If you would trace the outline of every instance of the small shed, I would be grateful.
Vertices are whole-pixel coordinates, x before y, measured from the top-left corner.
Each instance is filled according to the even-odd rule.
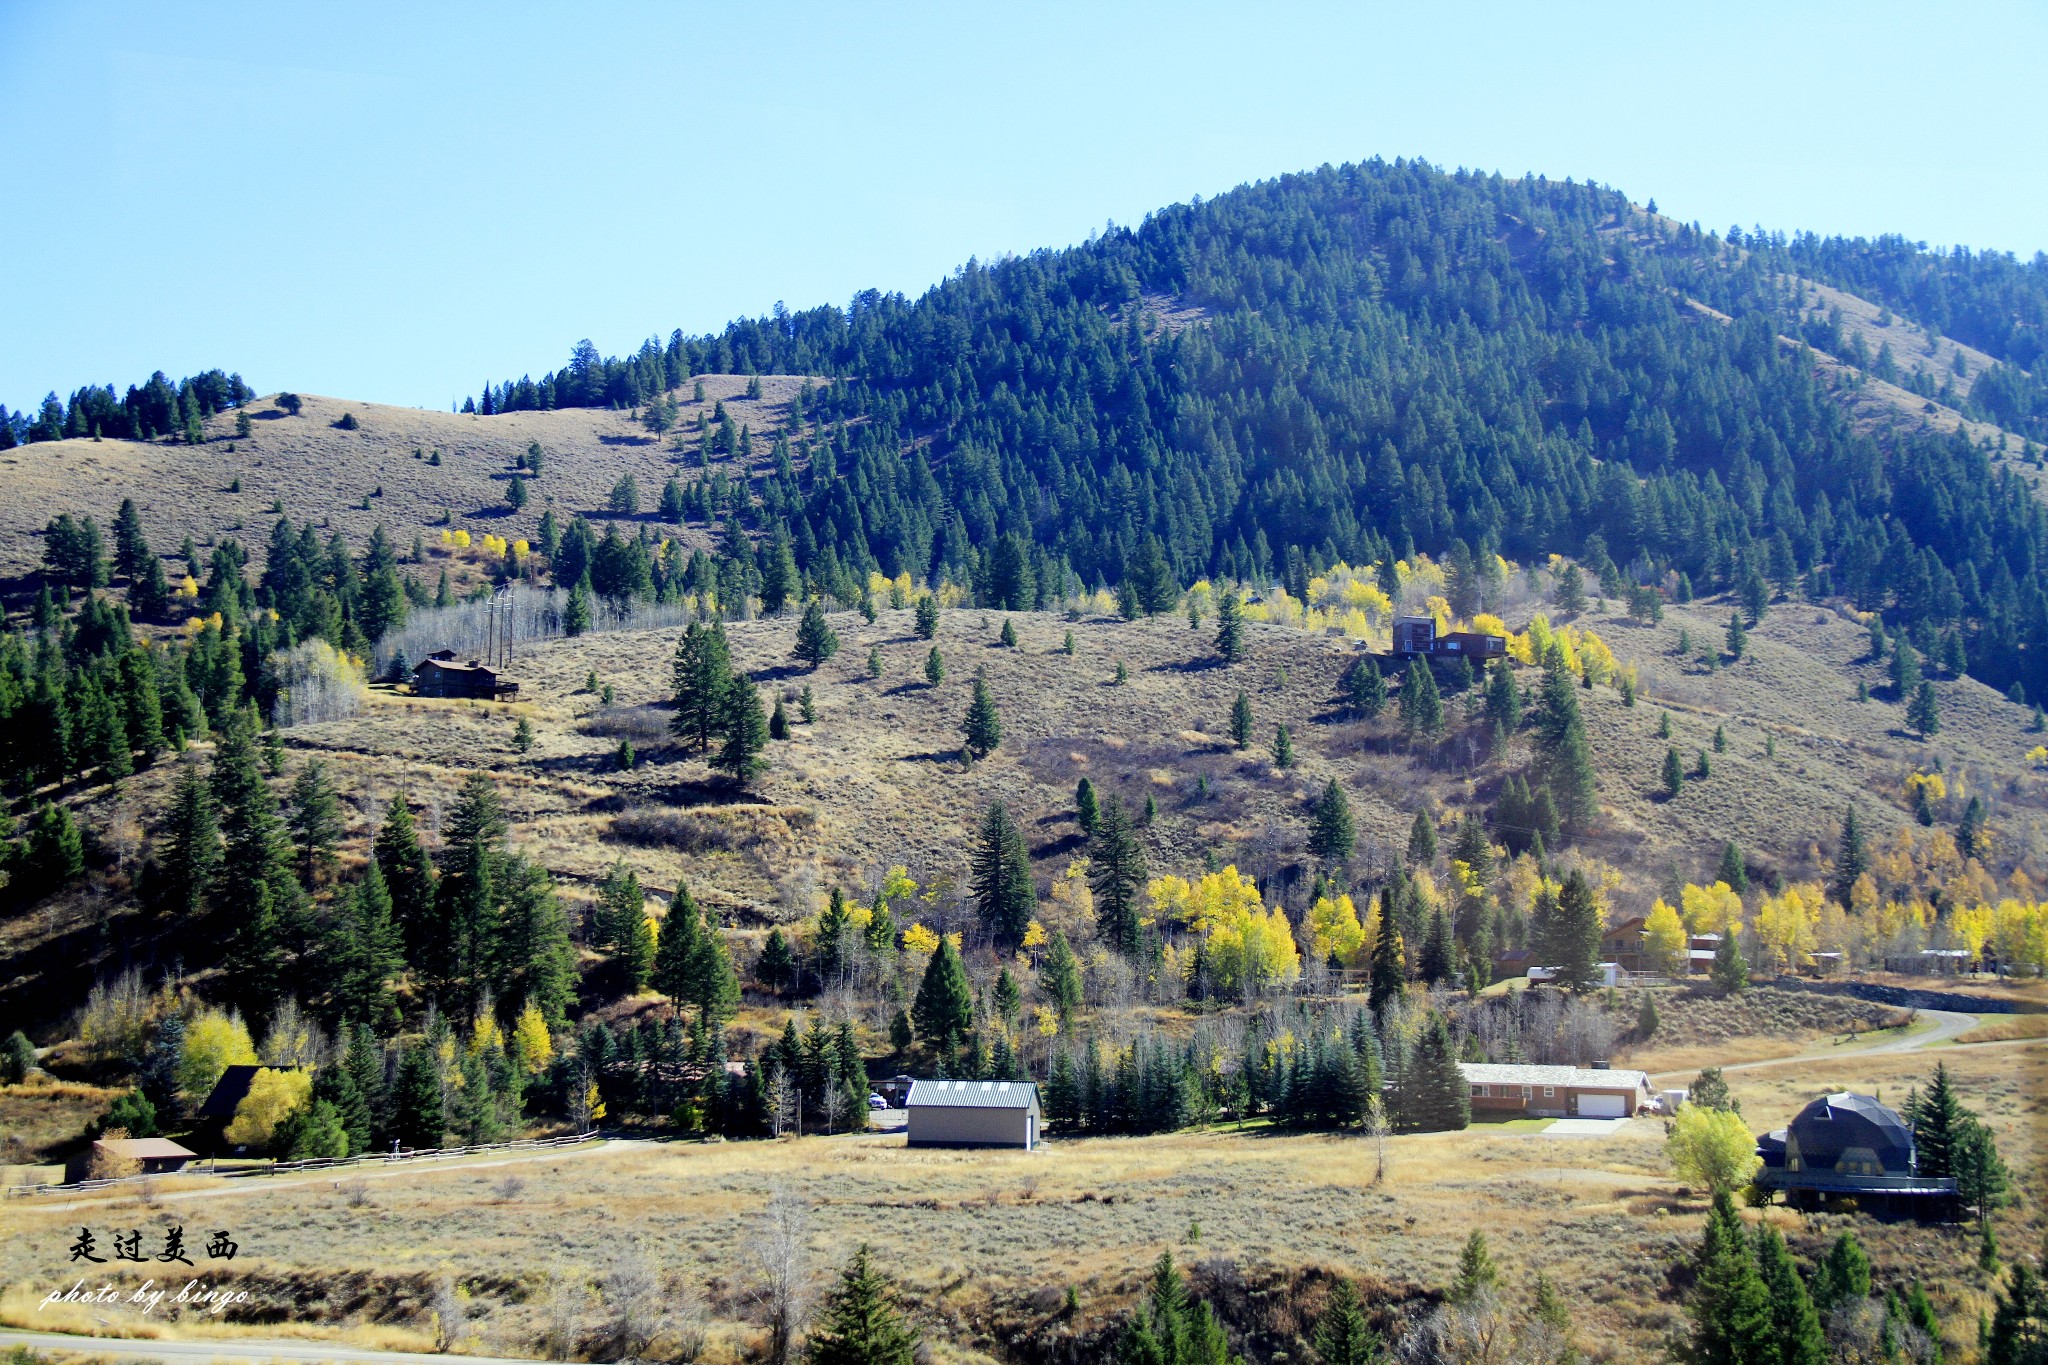
[[[95,1140],[88,1151],[73,1158],[66,1164],[66,1181],[73,1182],[89,1178],[96,1167],[103,1170],[113,1163],[132,1164],[144,1175],[176,1173],[195,1158],[197,1154],[170,1139],[154,1138],[104,1138]]]
[[[462,663],[431,656],[419,664],[414,673],[415,693],[420,696],[493,700],[510,699],[518,693],[518,683],[501,681],[497,670],[477,660]]]
[[[908,1146],[1011,1146],[1033,1149],[1038,1141],[1041,1113],[1036,1083],[968,1080],[917,1080],[911,1088],[906,1102]]]
[[[1460,1063],[1460,1069],[1470,1089],[1471,1108],[1475,1117],[1513,1117],[1520,1116],[1604,1118],[1631,1117],[1655,1103],[1647,1072],[1591,1066]]]

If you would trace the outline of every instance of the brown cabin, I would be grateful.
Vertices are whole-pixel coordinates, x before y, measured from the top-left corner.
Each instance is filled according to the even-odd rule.
[[[197,1154],[177,1143],[163,1138],[103,1138],[94,1141],[88,1151],[73,1158],[66,1165],[66,1182],[73,1183],[90,1178],[94,1169],[117,1169],[131,1164],[136,1173],[146,1175],[169,1174],[182,1170]]]
[[[1392,630],[1392,654],[1404,657],[1467,657],[1481,663],[1506,656],[1506,640],[1501,637],[1480,632],[1460,631],[1438,635],[1434,618],[1426,616],[1402,616],[1395,619]]]
[[[497,670],[476,660],[458,663],[449,658],[431,656],[419,664],[414,673],[414,687],[416,695],[433,697],[508,700],[517,695],[519,684],[501,681]]]
[[[1603,962],[1615,962],[1626,971],[1642,971],[1647,969],[1643,943],[1647,920],[1643,915],[1631,915],[1604,930],[1601,936],[1601,958]]]

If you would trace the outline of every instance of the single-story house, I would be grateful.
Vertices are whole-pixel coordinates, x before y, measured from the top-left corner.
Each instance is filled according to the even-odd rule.
[[[1860,1199],[1903,1200],[1922,1205],[1952,1206],[1957,1194],[1954,1179],[1919,1176],[1913,1132],[1900,1115],[1869,1096],[1840,1091],[1811,1101],[1786,1127],[1759,1137],[1756,1150],[1764,1164],[1757,1182],[1768,1188],[1785,1190],[1794,1201],[1853,1195]]]
[[[66,1181],[73,1182],[89,1178],[95,1166],[103,1170],[116,1163],[134,1165],[142,1175],[176,1173],[196,1157],[196,1153],[169,1139],[154,1137],[150,1138],[104,1138],[93,1141],[90,1149],[66,1162]]]
[[[1653,1106],[1655,1098],[1646,1071],[1607,1068],[1604,1063],[1590,1066],[1460,1063],[1460,1069],[1470,1089],[1471,1108],[1475,1118],[1524,1116],[1605,1118],[1630,1117]]]
[[[906,1101],[908,1146],[1016,1146],[1031,1150],[1038,1142],[1041,1114],[1036,1083],[969,1080],[918,1080],[912,1086]]]
[[[477,660],[459,663],[430,656],[420,663],[414,672],[414,692],[421,696],[494,700],[511,698],[517,695],[518,683],[500,681],[497,670]]]

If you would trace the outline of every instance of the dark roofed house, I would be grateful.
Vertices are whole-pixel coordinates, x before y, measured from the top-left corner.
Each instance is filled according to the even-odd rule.
[[[197,1111],[197,1117],[204,1119],[218,1119],[224,1123],[232,1120],[239,1105],[249,1092],[257,1073],[265,1069],[261,1065],[238,1064],[227,1067]]]
[[[497,670],[476,660],[461,663],[431,656],[419,664],[414,673],[414,691],[419,696],[492,700],[509,699],[517,695],[518,683],[500,681]]]
[[[1870,1096],[1843,1092],[1821,1096],[1804,1107],[1788,1126],[1760,1137],[1756,1150],[1764,1165],[1757,1182],[1767,1188],[1784,1190],[1794,1203],[1854,1195],[1859,1201],[1897,1201],[1953,1207],[1956,1196],[1955,1180],[1919,1176],[1913,1134],[1900,1115]]]

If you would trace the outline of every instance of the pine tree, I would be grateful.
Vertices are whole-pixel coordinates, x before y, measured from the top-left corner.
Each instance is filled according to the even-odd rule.
[[[679,885],[662,921],[649,981],[654,990],[667,997],[676,1010],[693,1001],[695,994],[692,970],[699,938],[704,931],[698,909],[686,886]]]
[[[1990,841],[1985,807],[1981,797],[1972,793],[1956,829],[1955,839],[1958,852],[1965,858],[1983,858],[1989,851]]]
[[[835,655],[839,647],[839,639],[827,620],[820,599],[814,598],[806,603],[798,628],[793,654],[808,664],[813,671],[822,663]]]
[[[778,993],[791,987],[796,981],[797,965],[788,941],[779,927],[772,927],[753,970],[757,979],[772,992]]]
[[[883,675],[884,668],[883,659],[878,645],[872,645],[868,654],[866,668],[868,677],[872,680],[879,680]]]
[[[1745,656],[1747,645],[1747,634],[1740,613],[1731,613],[1726,631],[1725,642],[1726,651],[1732,660],[1739,661]]]
[[[1591,753],[1570,671],[1565,665],[1561,652],[1554,649],[1542,679],[1536,733],[1538,767],[1543,785],[1551,792],[1562,827],[1571,830],[1585,829],[1597,816],[1596,782]]]
[[[968,755],[975,759],[983,758],[994,751],[1000,743],[1002,731],[999,712],[988,687],[985,675],[977,671],[973,686],[972,698],[962,725]]]
[[[1938,1062],[1932,1079],[1911,1118],[1916,1157],[1915,1173],[1932,1180],[1954,1176],[1954,1151],[1959,1136],[1969,1117],[1960,1102],[1944,1063]]]
[[[728,646],[721,624],[691,623],[679,641],[672,665],[672,691],[675,708],[669,724],[671,731],[686,740],[695,740],[700,753],[709,751],[711,737],[719,731],[724,721],[726,696],[733,679]]]
[[[1412,821],[1406,856],[1409,863],[1419,866],[1429,866],[1435,862],[1438,850],[1435,826],[1426,811],[1418,811]]]
[[[1922,681],[1913,694],[1908,707],[1907,721],[1924,741],[1940,730],[1939,699],[1931,682]]]
[[[1901,702],[1909,702],[1919,689],[1923,680],[1919,656],[1913,645],[1902,636],[1895,641],[1888,669],[1895,699]]]
[[[1667,798],[1675,799],[1682,793],[1685,777],[1682,761],[1676,746],[1668,747],[1662,769],[1662,781]]]
[[[196,764],[188,759],[182,766],[161,840],[158,864],[162,876],[158,884],[163,906],[175,915],[195,915],[212,884],[222,856],[216,810],[211,793]]]
[[[1275,766],[1284,769],[1294,767],[1295,757],[1289,726],[1283,724],[1276,725],[1273,746],[1273,757]]]
[[[1404,947],[1396,913],[1394,889],[1390,886],[1381,891],[1379,929],[1372,948],[1369,978],[1370,1005],[1376,1015],[1382,1015],[1386,1008],[1405,993],[1407,978]]]
[[[1745,991],[1749,983],[1749,973],[1746,959],[1741,954],[1734,929],[1731,924],[1717,945],[1709,976],[1714,985],[1727,994],[1739,994]]]
[[[934,644],[928,652],[924,670],[928,685],[936,687],[943,681],[945,670],[943,659],[938,647]]]
[[[1600,984],[1599,955],[1602,924],[1594,894],[1583,872],[1576,868],[1567,874],[1559,893],[1553,964],[1557,968],[1554,983],[1576,991],[1586,991]]]
[[[327,777],[324,763],[317,759],[308,761],[295,782],[291,793],[289,822],[297,852],[301,880],[308,889],[312,888],[318,874],[331,872],[336,862],[336,851],[342,832],[339,796]]]
[[[1738,844],[1731,840],[1724,843],[1717,872],[1717,880],[1727,885],[1739,895],[1747,894],[1749,887],[1746,860]]]
[[[768,717],[768,735],[771,740],[784,741],[789,738],[790,726],[782,700],[778,696]]]
[[[1311,810],[1308,852],[1324,864],[1343,864],[1350,860],[1356,841],[1356,827],[1347,797],[1335,779],[1330,779]]]
[[[940,620],[940,610],[935,596],[928,593],[918,598],[914,614],[914,624],[915,632],[919,637],[929,641],[935,639]]]
[[[1828,1358],[1827,1340],[1798,1269],[1780,1234],[1767,1224],[1759,1226],[1755,1240],[1759,1275],[1769,1308],[1768,1348],[1758,1365],[1824,1365]]]
[[[1454,969],[1453,947],[1449,917],[1440,906],[1430,917],[1428,932],[1418,957],[1418,976],[1431,986],[1438,985],[1450,977]]]
[[[1695,1283],[1688,1309],[1694,1323],[1688,1359],[1696,1365],[1760,1365],[1773,1355],[1771,1304],[1748,1239],[1727,1191],[1716,1192],[1694,1268]]]
[[[1326,1306],[1314,1332],[1313,1346],[1323,1365],[1374,1365],[1385,1356],[1380,1340],[1369,1325],[1352,1282],[1348,1278],[1340,1277],[1334,1281]]]
[[[1818,1314],[1825,1318],[1846,1301],[1869,1296],[1872,1286],[1871,1263],[1852,1231],[1845,1231],[1839,1235],[1826,1254],[1814,1268],[1812,1302]]]
[[[990,932],[1000,950],[1009,951],[1021,942],[1035,904],[1029,857],[1021,830],[1000,800],[988,807],[971,863],[970,888],[983,924]]]
[[[1229,734],[1235,747],[1242,750],[1250,743],[1253,725],[1253,713],[1247,694],[1241,689],[1236,695],[1232,707],[1229,724]]]
[[[720,728],[724,743],[713,761],[713,766],[726,773],[736,786],[744,787],[767,766],[763,753],[768,742],[767,723],[757,688],[751,678],[740,674],[726,690]]]
[[[434,871],[428,854],[421,842],[404,792],[393,798],[374,842],[374,855],[392,902],[394,918],[409,956],[417,954],[425,941],[436,898]]]
[[[593,594],[588,573],[577,579],[572,586],[564,609],[563,620],[564,634],[570,637],[579,636],[589,630],[594,621]],[[445,569],[442,578],[442,587],[444,596],[449,585]]]
[[[842,1273],[838,1284],[827,1294],[821,1319],[806,1342],[806,1356],[811,1365],[912,1365],[917,1355],[919,1336],[896,1309],[894,1286],[871,1262],[868,1245],[862,1243]]]
[[[347,918],[341,929],[343,943],[335,995],[344,1020],[386,1031],[397,1023],[397,1003],[387,990],[404,966],[402,935],[392,913],[392,903],[380,866],[372,859],[350,897]]]
[[[999,635],[999,643],[1006,648],[1016,648],[1017,638],[1011,618],[1005,616]]]
[[[919,1039],[929,1048],[936,1050],[948,1047],[971,1031],[973,1019],[971,988],[959,956],[949,937],[941,936],[939,944],[923,975],[911,1012]]]
[[[1246,654],[1245,629],[1241,599],[1235,591],[1226,591],[1218,602],[1218,624],[1215,639],[1215,650],[1226,663],[1233,664],[1242,660]]]
[[[1084,835],[1093,835],[1099,819],[1099,807],[1096,792],[1091,780],[1084,775],[1076,785],[1076,822]]]
[[[1454,1304],[1468,1305],[1499,1292],[1500,1275],[1483,1232],[1476,1229],[1470,1233],[1461,1253],[1458,1270],[1445,1297]]]
[[[1411,742],[1419,739],[1426,743],[1433,743],[1442,736],[1445,726],[1444,708],[1432,667],[1426,659],[1418,659],[1410,664],[1405,673],[1398,704],[1398,708],[1404,732]]]
[[[596,936],[600,946],[614,956],[626,995],[636,994],[647,987],[657,952],[654,933],[645,911],[645,897],[636,873],[616,862],[598,888],[598,903],[594,913]]]
[[[1039,980],[1041,990],[1058,1014],[1063,1024],[1080,1008],[1083,996],[1082,969],[1063,932],[1056,929],[1052,934]]]
[[[1834,872],[1830,882],[1830,893],[1844,908],[1849,905],[1855,884],[1870,868],[1870,856],[1855,807],[1851,805],[1846,810],[1838,846]]]
[[[441,1146],[446,1133],[442,1078],[433,1052],[426,1042],[409,1046],[403,1054],[393,1089],[391,1133],[402,1146],[412,1148],[433,1148]]]
[[[1440,1014],[1432,1013],[1416,1046],[1415,1053],[1401,1078],[1407,1126],[1418,1131],[1464,1130],[1470,1124],[1470,1089],[1464,1080],[1446,1022]]]
[[[1089,878],[1102,938],[1119,952],[1130,955],[1139,949],[1139,900],[1146,883],[1146,856],[1120,797],[1114,796],[1101,807],[1096,829],[1089,843]]]
[[[242,711],[231,717],[218,736],[213,760],[212,791],[219,813],[225,851],[212,898],[228,929],[229,942],[225,959],[237,1000],[247,1017],[266,1020],[281,991],[287,936],[296,932],[304,910],[303,893],[292,869],[292,848],[258,757],[253,714]]]
[[[1352,712],[1363,720],[1376,719],[1386,705],[1387,687],[1385,678],[1373,656],[1366,654],[1357,659],[1345,675],[1345,698]]]
[[[802,577],[797,567],[786,529],[778,522],[762,557],[759,592],[763,614],[778,615],[783,611],[791,598],[802,592]]]

